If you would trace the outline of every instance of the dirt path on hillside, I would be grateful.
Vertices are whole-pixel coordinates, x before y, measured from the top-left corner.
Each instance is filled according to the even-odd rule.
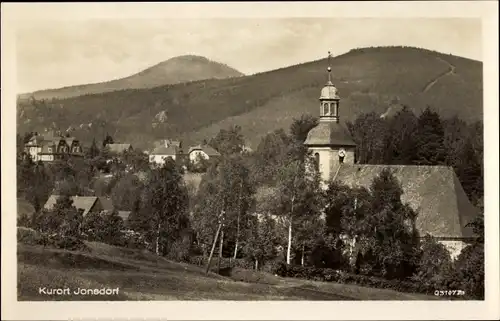
[[[431,88],[442,78],[446,76],[455,74],[455,71],[456,67],[447,61],[441,58],[436,58],[439,60],[444,63],[445,63],[449,66],[449,70],[442,74],[438,76],[434,79],[429,82],[424,88],[422,92],[424,93],[428,91]]]

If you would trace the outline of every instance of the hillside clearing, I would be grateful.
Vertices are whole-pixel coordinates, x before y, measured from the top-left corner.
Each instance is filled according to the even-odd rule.
[[[18,245],[18,300],[25,301],[60,300],[91,300],[95,301],[106,300],[431,300],[435,297],[418,294],[401,293],[390,290],[373,289],[359,286],[282,278],[265,273],[236,269],[232,276],[225,277],[214,273],[205,274],[203,268],[188,264],[172,262],[144,251],[132,250],[91,242],[89,253],[50,249],[37,246]],[[39,294],[39,288],[68,288],[72,291],[78,288],[119,288],[118,295],[99,296],[57,295]],[[247,283],[239,281],[244,273],[260,274],[256,283]]]

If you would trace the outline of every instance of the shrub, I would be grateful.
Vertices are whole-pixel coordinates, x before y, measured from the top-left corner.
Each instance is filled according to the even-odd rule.
[[[123,240],[123,246],[128,248],[135,249],[147,249],[149,245],[149,244],[146,240],[145,236],[141,233],[131,230],[124,230],[123,232],[122,230]]]
[[[460,280],[460,288],[469,296],[476,299],[484,300],[484,245],[480,243],[470,245],[464,249],[458,257],[455,263],[456,271],[457,275],[456,280]]]
[[[352,274],[337,270],[326,268],[318,268],[287,265],[284,263],[278,265],[274,273],[282,277],[291,277],[300,278],[317,281],[334,282],[345,284],[352,284],[383,289],[390,289],[402,292],[421,293],[430,294],[434,292],[435,288],[424,284],[420,284],[415,282],[395,280],[388,280],[376,277],[370,276]]]
[[[33,229],[24,227],[18,227],[17,230],[17,241],[24,244],[31,245],[43,245],[43,235],[37,231]]]
[[[430,236],[426,236],[421,244],[421,253],[420,258],[415,275],[413,275],[411,279],[415,282],[424,284],[430,287],[432,286],[437,289],[447,288],[448,285],[453,273],[453,268],[451,258],[446,248],[437,242]]]
[[[26,213],[22,213],[17,219],[17,226],[20,227],[31,227],[31,219],[30,215]]]
[[[17,241],[23,244],[32,245],[40,245],[60,249],[64,249],[72,251],[88,251],[89,249],[82,240],[76,237],[66,236],[59,234],[52,234],[42,233],[30,228],[18,227],[17,232]]]
[[[182,238],[175,241],[169,246],[168,251],[166,255],[167,258],[175,261],[186,262],[188,259],[190,255],[190,249],[191,243],[190,239],[186,238]]]
[[[90,250],[88,248],[82,240],[76,237],[68,236],[64,236],[57,234],[55,235],[50,235],[48,245],[60,249],[64,249],[72,251],[86,251]]]

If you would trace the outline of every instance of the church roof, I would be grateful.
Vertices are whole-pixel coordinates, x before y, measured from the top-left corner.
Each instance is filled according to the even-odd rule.
[[[318,125],[310,130],[304,143],[306,145],[331,145],[352,146],[356,146],[356,145],[347,129],[341,123],[320,121]]]
[[[399,181],[403,190],[402,201],[408,203],[413,209],[418,211],[416,225],[421,237],[428,233],[435,237],[466,238],[474,236],[472,230],[465,226],[474,219],[478,213],[478,209],[471,204],[452,168],[445,166],[421,166],[399,165],[347,165],[343,164],[334,179],[349,186],[369,187],[374,177],[378,175],[385,168],[390,169]]]
[[[403,190],[402,201],[409,204],[418,214],[416,222],[417,230],[422,238],[427,234],[441,238],[453,238],[460,239],[474,237],[472,229],[465,226],[474,219],[479,212],[470,202],[452,168],[444,166],[417,166],[395,165],[348,165],[342,164],[334,180],[352,187],[362,187],[369,188],[374,178],[385,168],[389,168],[399,181]],[[257,189],[256,198],[258,206],[257,210],[263,212],[267,210],[265,204],[270,199],[278,197],[277,187],[262,186]]]

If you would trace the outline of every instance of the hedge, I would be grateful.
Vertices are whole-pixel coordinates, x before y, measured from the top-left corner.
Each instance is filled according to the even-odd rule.
[[[333,282],[344,284],[353,284],[375,288],[397,290],[395,291],[403,292],[433,294],[435,290],[435,287],[425,284],[407,281],[393,280],[388,280],[370,276],[353,274],[342,271],[326,268],[303,267],[301,266],[288,265],[284,263],[280,263],[277,267],[274,273],[282,277],[292,277],[318,281]]]

